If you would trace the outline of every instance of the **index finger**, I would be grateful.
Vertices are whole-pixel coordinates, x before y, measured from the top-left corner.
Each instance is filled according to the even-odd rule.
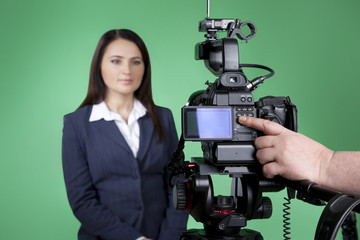
[[[279,124],[272,122],[268,120],[258,118],[250,117],[246,117],[242,116],[238,118],[239,122],[239,123],[244,125],[248,127],[250,127],[263,132],[266,134],[271,135],[277,135],[284,131],[286,131],[286,128],[285,128]]]

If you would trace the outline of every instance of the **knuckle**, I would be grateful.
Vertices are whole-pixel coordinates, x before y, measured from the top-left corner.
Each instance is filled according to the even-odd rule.
[[[263,172],[264,176],[268,178],[272,178],[277,174],[275,169],[269,164],[267,164],[263,166]]]
[[[272,122],[269,120],[264,120],[262,124],[263,126],[263,128],[265,131],[270,129],[272,125]]]

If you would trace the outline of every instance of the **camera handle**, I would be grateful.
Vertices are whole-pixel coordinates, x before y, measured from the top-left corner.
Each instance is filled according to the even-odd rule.
[[[245,40],[246,42],[254,37],[256,33],[256,28],[255,24],[249,21],[242,22],[241,23],[239,19],[237,19],[235,24],[234,22],[230,23],[229,29],[228,32],[228,38],[232,38],[236,36],[241,40]],[[247,25],[250,30],[252,32],[248,35],[247,36],[243,34],[242,29]]]
[[[344,222],[346,218],[350,213],[353,209],[357,207],[357,211],[359,211],[360,203],[360,198],[359,196],[343,194],[338,194],[330,200],[323,211],[319,221],[317,227],[315,238],[317,240],[327,240],[329,239],[334,240],[339,229]]]

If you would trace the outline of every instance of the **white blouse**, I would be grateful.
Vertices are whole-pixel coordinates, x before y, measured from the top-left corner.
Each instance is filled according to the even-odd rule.
[[[120,114],[111,112],[104,101],[98,104],[93,105],[92,111],[90,115],[89,122],[97,121],[103,119],[107,121],[114,121],[119,129],[134,155],[136,158],[139,147],[139,143],[140,131],[138,121],[139,117],[140,118],[146,114],[146,109],[140,101],[134,98],[134,102],[132,111],[131,111],[128,119],[128,123],[125,122]]]

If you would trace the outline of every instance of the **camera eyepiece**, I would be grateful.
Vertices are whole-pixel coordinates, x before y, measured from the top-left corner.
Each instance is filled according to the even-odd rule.
[[[245,86],[247,84],[247,80],[243,74],[239,73],[230,73],[228,72],[221,75],[220,82],[222,86],[232,88],[236,88]]]

